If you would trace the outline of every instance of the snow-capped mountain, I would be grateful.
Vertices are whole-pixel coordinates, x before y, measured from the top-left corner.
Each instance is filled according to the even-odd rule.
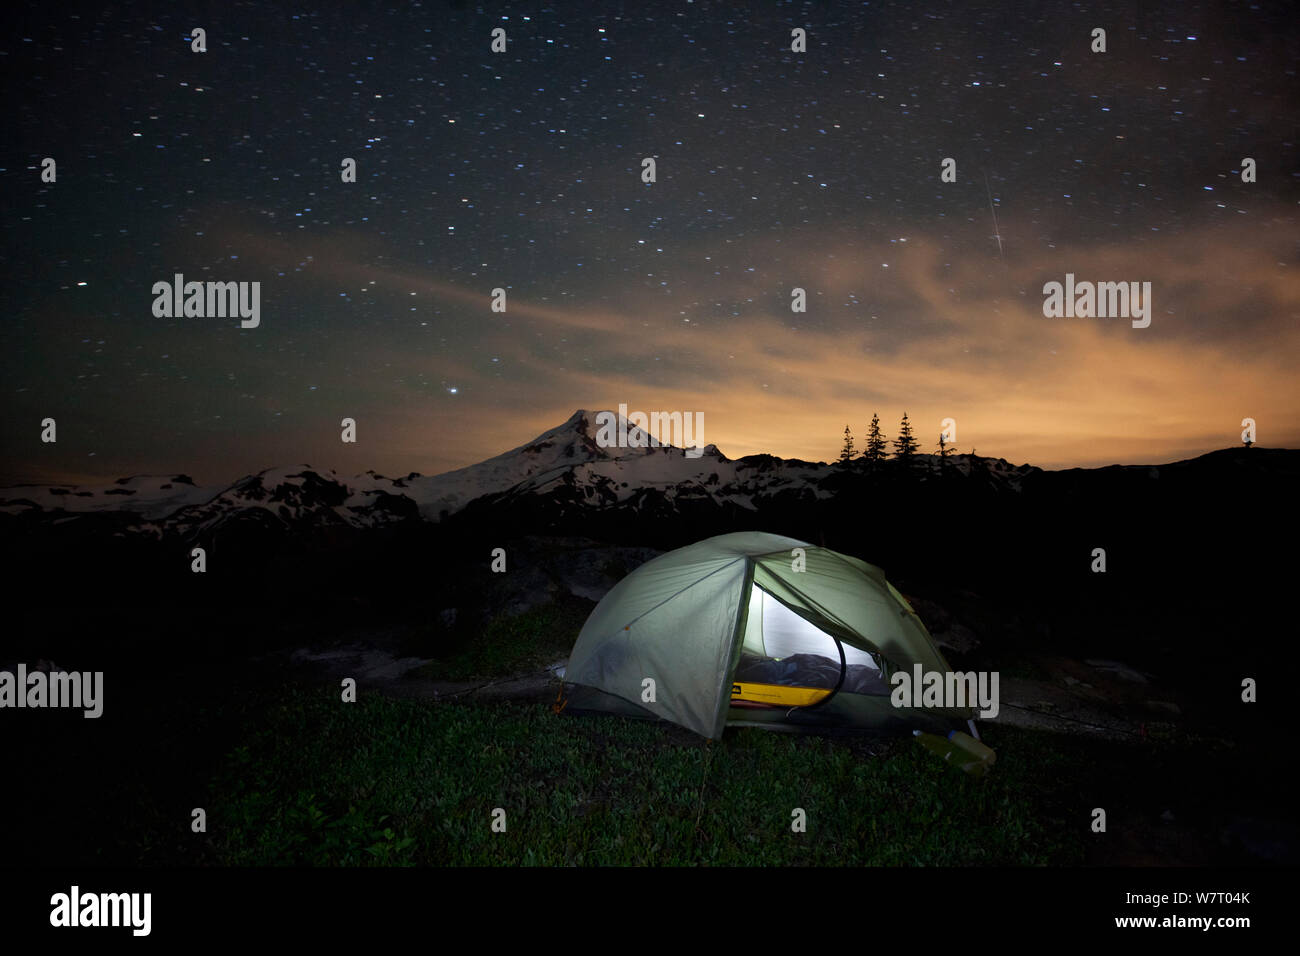
[[[625,507],[639,512],[649,500],[661,509],[701,503],[755,511],[772,499],[816,500],[833,497],[838,486],[866,467],[860,462],[845,466],[757,455],[730,461],[712,444],[696,458],[671,445],[661,445],[633,425],[626,425],[631,447],[601,447],[597,414],[580,409],[564,422],[523,445],[483,462],[439,475],[391,478],[371,472],[348,478],[306,465],[271,468],[224,486],[201,486],[185,475],[127,477],[105,488],[22,486],[0,489],[0,515],[66,521],[88,513],[115,514],[118,533],[200,535],[235,522],[299,528],[370,528],[406,522],[437,522],[482,499],[525,507],[545,502],[572,509]],[[952,471],[966,476],[978,470],[998,485],[1015,491],[1023,477],[1039,469],[998,460],[952,456],[947,464]],[[933,456],[917,455],[916,472],[926,474],[939,468]]]

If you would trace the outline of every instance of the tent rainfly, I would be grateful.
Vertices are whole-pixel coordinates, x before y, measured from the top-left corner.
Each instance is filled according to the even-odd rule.
[[[890,676],[898,670],[950,673],[949,666],[913,609],[878,568],[858,559],[791,538],[758,532],[720,535],[659,556],[631,572],[600,601],[581,630],[566,669],[563,710],[567,713],[614,713],[667,720],[716,740],[727,726],[758,726],[782,730],[854,729],[901,733],[919,730],[946,736],[974,716],[971,708],[893,706]]]

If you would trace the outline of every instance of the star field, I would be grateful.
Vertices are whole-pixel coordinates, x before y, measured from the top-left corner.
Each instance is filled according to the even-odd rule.
[[[519,444],[583,406],[703,410],[708,438],[727,452],[831,458],[844,424],[954,416],[981,451],[1047,466],[1177,457],[1229,444],[1243,414],[1260,420],[1264,444],[1295,444],[1297,291],[1296,26],[1285,4],[1033,5],[1021,16],[998,4],[760,4],[529,3],[268,9],[259,3],[74,14],[28,3],[3,42],[10,140],[3,167],[8,320],[0,386],[7,398],[0,444],[9,482],[183,470],[222,479],[284,462],[429,473],[460,467]],[[1042,284],[1065,275],[1154,283],[1152,327],[1042,318]],[[199,281],[260,281],[263,321],[253,330],[226,319],[153,317],[149,287],[178,273]],[[338,443],[341,417],[358,420],[358,445]],[[59,420],[58,446],[39,443],[40,420]],[[1107,29],[1107,53],[1089,51],[1092,28]],[[1242,157],[1257,160],[1258,182],[1241,182]],[[790,312],[793,287],[807,290],[807,312]],[[57,160],[57,182],[41,182],[42,158]],[[191,51],[191,28],[206,30],[207,53]],[[807,52],[790,51],[793,28],[807,30]],[[506,53],[490,52],[493,28],[506,29]],[[940,181],[943,158],[956,160],[957,182]],[[488,308],[496,287],[507,290],[507,312]],[[356,182],[340,181],[343,158],[356,159]],[[656,182],[640,180],[645,157],[656,161]]]

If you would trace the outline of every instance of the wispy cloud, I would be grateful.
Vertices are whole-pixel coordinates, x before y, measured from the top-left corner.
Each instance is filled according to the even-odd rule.
[[[314,258],[321,275],[369,282],[391,292],[395,307],[413,292],[458,317],[461,350],[418,355],[373,341],[372,354],[398,373],[454,378],[465,401],[393,414],[383,444],[432,470],[463,465],[521,443],[581,406],[704,411],[706,439],[733,456],[761,452],[816,459],[833,457],[845,422],[860,434],[875,411],[891,434],[906,410],[926,448],[934,441],[945,416],[958,420],[959,448],[1052,466],[1164,460],[1234,443],[1242,416],[1257,419],[1263,445],[1298,444],[1296,354],[1300,295],[1291,240],[1242,225],[1235,236],[1223,229],[1103,245],[1015,248],[1004,262],[988,255],[944,253],[935,238],[913,234],[906,243],[827,245],[776,243],[746,250],[746,257],[783,257],[788,284],[762,286],[741,268],[729,280],[703,268],[674,281],[671,298],[651,291],[580,287],[560,305],[537,302],[526,288],[510,289],[507,314],[489,312],[490,278],[477,289],[400,269],[378,270],[322,248]],[[1042,285],[1069,272],[1084,280],[1152,281],[1154,312],[1150,329],[1133,329],[1125,319],[1044,319]],[[379,407],[401,404],[405,387],[368,387]],[[809,315],[788,313],[789,288],[798,285],[809,291]],[[716,315],[694,303],[746,302],[744,316]],[[494,366],[464,356],[489,353],[501,360]]]

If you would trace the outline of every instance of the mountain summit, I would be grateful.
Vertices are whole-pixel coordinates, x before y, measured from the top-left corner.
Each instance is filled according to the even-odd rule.
[[[124,534],[179,535],[189,540],[234,522],[295,529],[368,528],[415,521],[438,522],[478,501],[494,507],[534,509],[554,507],[561,516],[594,509],[626,509],[636,514],[704,507],[756,512],[772,501],[797,507],[799,502],[828,498],[863,468],[758,455],[731,460],[710,444],[695,458],[683,449],[664,444],[615,414],[578,410],[559,425],[516,448],[473,465],[434,476],[415,474],[393,478],[369,472],[350,478],[306,465],[271,468],[224,486],[197,486],[187,476],[126,478],[104,488],[24,485],[0,490],[0,515],[25,520],[93,518]],[[1014,491],[1035,468],[979,458],[983,478]],[[628,447],[607,447],[601,426],[607,420],[624,432]],[[955,456],[948,462],[955,474],[972,474],[969,456]],[[920,455],[918,472],[924,474],[932,456]]]

